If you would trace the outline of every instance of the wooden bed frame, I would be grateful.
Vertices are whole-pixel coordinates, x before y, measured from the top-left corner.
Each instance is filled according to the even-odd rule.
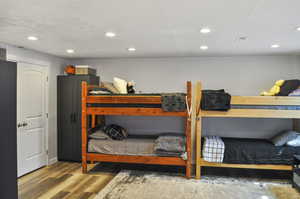
[[[82,82],[82,172],[87,173],[87,161],[93,162],[97,161],[102,162],[114,162],[131,163],[148,164],[167,165],[186,166],[186,177],[191,178],[191,120],[188,111],[180,112],[165,112],[160,108],[153,108],[121,107],[90,107],[86,104],[95,104],[99,103],[104,104],[161,104],[161,96],[157,96],[125,95],[116,95],[112,96],[106,95],[88,95],[88,90],[96,86],[88,86],[86,82]],[[96,126],[96,115],[117,115],[140,116],[170,116],[185,117],[185,126],[186,144],[187,160],[184,160],[180,157],[170,157],[148,156],[118,155],[113,155],[87,152],[88,137],[87,130],[88,124],[87,119],[91,116],[91,128]],[[187,102],[190,108],[191,106],[191,82],[187,82]]]
[[[201,97],[202,93],[201,88],[201,83],[197,82],[195,86],[196,96],[195,96],[197,104],[196,105],[196,125],[195,129],[196,135],[196,179],[200,179],[201,175],[201,167],[218,167],[237,168],[258,169],[281,170],[292,170],[292,166],[286,165],[265,165],[243,164],[237,164],[215,163],[204,161],[201,157],[202,153],[201,152],[202,122],[202,118],[207,117],[216,117],[239,118],[282,118],[293,119],[293,129],[299,129],[300,110],[278,110],[256,109],[231,109],[227,112],[215,111],[202,111],[200,107]],[[300,97],[290,97],[268,96],[232,96],[231,101],[231,105],[300,105]]]

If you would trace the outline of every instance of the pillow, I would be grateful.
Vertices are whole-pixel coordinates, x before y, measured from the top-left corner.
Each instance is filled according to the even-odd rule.
[[[272,138],[271,137],[271,142],[276,146],[282,146],[286,144],[287,144],[287,142],[294,140],[299,134],[298,132],[289,130],[285,130],[287,131],[283,131],[278,134]]]
[[[162,133],[155,141],[154,150],[157,151],[178,152],[185,152],[185,137],[183,134],[173,133]]]
[[[286,143],[288,144],[285,145],[295,147],[300,147],[300,135],[296,135],[298,136],[294,139]]]
[[[113,84],[121,94],[127,94],[127,81],[124,80],[116,77],[114,77],[113,80],[114,80]]]
[[[123,127],[113,124],[110,125],[104,127],[105,134],[106,133],[111,139],[116,140],[122,140],[128,137],[128,132]]]
[[[113,83],[109,82],[101,82],[100,87],[103,88],[107,89],[109,91],[114,94],[119,94],[120,92],[114,87]]]
[[[110,139],[110,138],[103,130],[99,130],[89,135],[89,138],[94,139],[103,140]]]

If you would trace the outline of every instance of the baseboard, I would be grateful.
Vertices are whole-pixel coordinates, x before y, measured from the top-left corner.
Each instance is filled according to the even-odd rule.
[[[58,162],[58,158],[56,157],[49,159],[48,164],[49,165],[53,164],[57,162]]]

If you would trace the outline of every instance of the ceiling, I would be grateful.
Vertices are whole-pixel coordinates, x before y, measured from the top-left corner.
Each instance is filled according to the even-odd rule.
[[[63,57],[103,57],[107,58],[118,57],[159,57],[182,56],[208,56],[241,55],[272,54],[300,54],[300,32],[295,29],[300,26],[300,0],[294,0],[165,0],[50,0],[0,0],[0,42],[11,44]],[[213,31],[208,34],[200,34],[201,27],[208,27]],[[113,38],[104,37],[107,31],[114,31],[118,35]],[[38,41],[28,41],[27,36],[38,36]],[[65,49],[75,49],[75,54],[68,54]],[[136,47],[136,52],[127,51],[127,47]],[[202,45],[207,45],[208,49],[204,51],[198,48]],[[269,48],[273,44],[280,44],[280,48]],[[240,40],[239,37],[247,37],[247,40]]]

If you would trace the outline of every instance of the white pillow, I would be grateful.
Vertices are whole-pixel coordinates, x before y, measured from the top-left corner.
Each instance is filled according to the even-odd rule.
[[[124,80],[116,77],[114,77],[113,80],[113,84],[121,94],[127,94],[127,81]]]
[[[288,144],[285,145],[295,147],[300,147],[300,135],[296,135],[298,136],[294,139],[286,143]]]

